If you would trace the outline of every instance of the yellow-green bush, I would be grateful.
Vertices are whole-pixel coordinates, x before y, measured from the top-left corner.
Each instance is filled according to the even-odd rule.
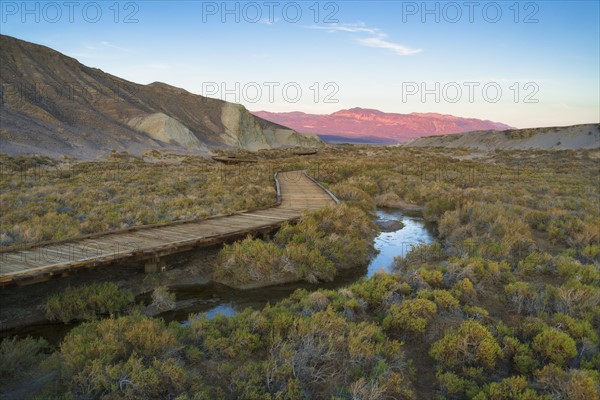
[[[70,287],[56,294],[51,295],[46,302],[46,317],[51,320],[59,320],[65,323],[75,320],[88,320],[97,318],[98,315],[116,315],[123,314],[132,306],[134,298],[130,291],[121,289],[115,284],[111,282],[103,282],[77,287]]]
[[[401,334],[405,331],[409,333],[422,333],[426,330],[427,326],[436,315],[437,309],[435,302],[424,299],[411,299],[403,301],[399,306],[395,304],[390,307],[389,312],[383,321],[383,325],[387,330],[396,331]]]
[[[502,356],[502,351],[499,345],[493,336],[486,327],[474,321],[464,321],[457,330],[448,333],[441,339],[433,344],[431,348],[431,356],[439,362],[442,367],[452,369],[463,370],[470,367],[482,367],[489,370],[493,369]]]

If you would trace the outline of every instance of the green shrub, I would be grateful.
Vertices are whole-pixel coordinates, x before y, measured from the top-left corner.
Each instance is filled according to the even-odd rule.
[[[48,343],[43,339],[35,339],[29,336],[23,339],[20,339],[16,337],[2,339],[0,343],[0,386],[4,386],[12,382],[20,381],[31,376],[32,373],[46,356],[43,351],[48,347]]]
[[[347,184],[336,184],[331,187],[331,189],[338,199],[343,201],[349,205],[356,207],[368,214],[374,215],[376,207],[374,201],[368,193],[357,187]]]
[[[237,285],[243,285],[255,282],[266,283],[295,280],[305,280],[310,282],[331,281],[340,269],[366,265],[373,250],[374,223],[359,209],[343,205],[327,207],[315,212],[303,215],[301,221],[294,225],[285,222],[275,237],[275,242],[269,242],[249,238],[223,247],[219,254],[214,277],[221,282]]]
[[[46,303],[46,317],[51,320],[59,320],[65,323],[75,320],[88,320],[97,318],[98,315],[119,315],[125,313],[132,304],[134,300],[133,294],[130,291],[121,289],[115,284],[111,282],[104,282],[78,287],[69,287],[63,291],[49,297]]]
[[[575,399],[579,400],[596,399],[600,394],[598,387],[598,383],[588,371],[576,370],[565,371],[555,364],[548,364],[542,369],[535,372],[536,382],[544,391],[550,394],[552,398],[565,399]]]
[[[491,383],[488,390],[490,400],[541,400],[548,399],[545,397],[536,393],[533,389],[529,388],[529,382],[524,376],[512,376],[504,379],[500,383],[495,382]]]
[[[445,212],[453,210],[455,207],[455,203],[453,199],[446,197],[441,196],[430,200],[426,203],[423,212],[425,218],[430,221],[438,221]]]
[[[174,309],[176,305],[176,299],[175,294],[170,292],[168,288],[164,286],[159,286],[154,289],[152,296],[152,301],[151,306],[155,308],[158,312],[162,312]]]
[[[307,243],[289,243],[285,248],[285,256],[291,265],[285,268],[293,268],[295,274],[302,279],[314,283],[321,281],[332,281],[336,275],[337,271],[333,263],[320,253],[319,249],[309,247]]]
[[[420,299],[426,299],[434,302],[438,308],[438,309],[448,311],[455,308],[459,306],[460,302],[455,298],[454,298],[450,292],[442,289],[424,289],[420,290],[416,293],[416,297]]]
[[[437,310],[436,303],[425,299],[411,299],[403,301],[400,305],[393,304],[390,308],[388,314],[383,321],[383,325],[386,329],[401,332],[406,331],[410,333],[423,333],[426,329],[429,322],[435,317]]]
[[[576,356],[577,352],[576,342],[566,333],[553,328],[547,328],[535,337],[532,344],[532,348],[540,355],[542,362],[550,362],[559,365],[563,365]]]
[[[501,348],[493,336],[487,328],[475,321],[464,321],[457,330],[447,333],[443,338],[433,344],[430,352],[431,356],[445,368],[454,369],[452,368],[464,369],[470,367],[482,367],[489,370],[493,369],[502,356]]]
[[[219,253],[217,264],[217,268],[214,273],[214,277],[219,281],[237,284],[246,284],[252,282],[274,281],[283,273],[282,264],[282,259],[283,251],[275,243],[249,238],[242,240],[229,245],[225,245]]]
[[[376,230],[374,223],[360,210],[345,204],[330,206],[309,214],[304,215],[299,223],[294,225],[284,224],[275,237],[275,241],[284,247],[289,243],[305,243],[311,248],[316,248],[324,256],[332,262],[337,269],[357,267],[366,265],[373,250],[373,240]]]
[[[189,375],[176,359],[171,358],[179,348],[175,335],[166,328],[162,322],[139,316],[128,316],[119,318],[85,323],[73,329],[62,342],[60,350],[64,376],[71,391],[86,397],[98,397],[110,393],[132,399],[143,397],[162,398],[171,396],[182,391]]]

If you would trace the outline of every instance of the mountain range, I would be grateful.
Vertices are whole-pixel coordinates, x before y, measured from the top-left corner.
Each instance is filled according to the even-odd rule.
[[[331,114],[308,114],[301,112],[292,112],[276,113],[265,111],[251,112],[258,117],[284,125],[301,132],[317,134],[327,141],[345,141],[335,137],[342,137],[349,141],[353,138],[367,139],[373,143],[398,143],[425,136],[458,133],[479,130],[503,130],[512,128],[506,124],[484,120],[433,113],[412,113],[408,114],[388,113],[373,109],[357,108],[336,111]]]
[[[314,135],[305,135],[253,115],[241,105],[196,95],[179,88],[157,82],[146,85],[134,83],[84,65],[74,59],[49,48],[0,34],[0,151],[11,155],[40,154],[54,157],[67,156],[84,159],[102,158],[114,151],[127,151],[137,156],[153,149],[175,153],[208,154],[211,148],[239,148],[254,150],[293,146],[312,147],[322,145],[322,141]]]

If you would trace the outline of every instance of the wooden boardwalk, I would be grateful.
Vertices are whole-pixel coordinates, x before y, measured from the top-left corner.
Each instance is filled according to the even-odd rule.
[[[124,262],[143,262],[147,272],[160,271],[165,264],[161,257],[195,248],[214,245],[226,241],[244,237],[249,234],[257,235],[271,232],[285,221],[297,220],[303,210],[314,210],[339,202],[334,196],[302,171],[288,171],[275,174],[275,182],[277,186],[277,202],[269,207],[191,221],[183,221],[167,224],[136,227],[118,231],[85,236],[66,241],[52,242],[31,246],[3,249],[0,253],[0,287],[37,282],[56,276],[63,276],[75,271]]]

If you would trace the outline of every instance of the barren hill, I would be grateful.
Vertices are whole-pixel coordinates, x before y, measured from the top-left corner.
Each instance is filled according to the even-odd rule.
[[[404,144],[409,147],[436,147],[459,148],[483,150],[512,149],[572,150],[577,149],[595,149],[600,148],[600,124],[583,124],[573,126],[504,130],[500,132],[494,131],[479,131],[450,135],[423,137]]]
[[[157,82],[147,85],[137,84],[84,65],[73,59],[49,48],[0,34],[0,69],[1,99],[0,152],[11,154],[40,154],[54,156],[66,155],[78,158],[100,158],[115,150],[139,154],[151,149],[156,149],[184,153],[203,154],[214,147],[231,147],[255,150],[285,146],[319,146],[322,142],[316,136],[303,135],[283,126],[255,117],[240,105],[196,95],[179,88]]]

